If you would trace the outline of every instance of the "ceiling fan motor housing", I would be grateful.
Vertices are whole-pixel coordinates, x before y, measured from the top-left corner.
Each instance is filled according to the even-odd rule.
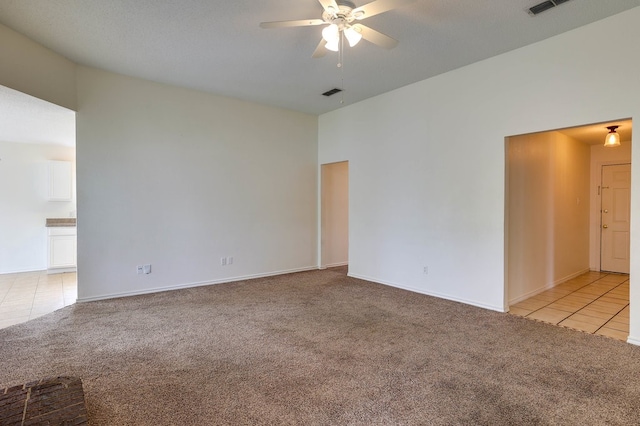
[[[352,2],[347,0],[340,0],[335,2],[338,6],[338,10],[334,10],[332,7],[324,11],[322,17],[325,22],[331,23],[335,24],[339,26],[341,25],[349,24],[355,20],[356,18],[352,12],[356,5]]]

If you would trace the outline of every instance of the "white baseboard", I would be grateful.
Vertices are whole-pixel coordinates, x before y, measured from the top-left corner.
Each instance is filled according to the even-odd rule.
[[[314,270],[318,270],[317,266],[306,267],[287,270],[275,271],[266,273],[247,275],[200,282],[186,283],[164,287],[153,288],[144,290],[124,292],[107,294],[89,297],[78,297],[77,302],[79,303],[110,299],[124,297],[148,294],[176,290],[219,284],[228,283],[266,277]]]
[[[349,273],[348,276],[368,281],[417,293],[453,301],[486,309],[499,312],[504,313],[505,311],[503,306],[495,306],[477,302],[472,300],[464,299],[449,295],[436,292],[428,292],[423,290],[400,284],[382,280],[356,274]]]
[[[509,300],[509,305],[515,304],[519,302],[535,296],[543,292],[555,287],[560,284],[583,274],[592,271],[588,268],[583,270],[576,272],[562,278],[558,279],[551,283],[549,283],[542,287],[536,289],[513,299]]]
[[[322,269],[329,268],[344,266],[346,266],[350,263],[348,261],[346,262],[342,262],[330,264],[324,265]]]
[[[640,346],[640,339],[639,337],[629,336],[628,335],[627,343]]]
[[[46,271],[46,269],[29,269],[27,270],[14,270],[4,271],[0,272],[0,275],[11,274],[23,273],[34,272],[39,272]]]
[[[76,272],[78,268],[74,267],[69,267],[71,268],[63,268],[47,269],[47,274],[55,274],[72,272]]]

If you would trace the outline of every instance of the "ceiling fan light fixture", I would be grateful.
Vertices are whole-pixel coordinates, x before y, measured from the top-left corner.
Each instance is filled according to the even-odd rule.
[[[322,34],[323,38],[326,42],[325,48],[331,51],[337,52],[339,50],[340,30],[337,24],[331,24],[323,29]]]
[[[349,27],[344,30],[344,34],[347,39],[348,42],[350,47],[353,47],[358,44],[358,43],[362,38],[362,34],[360,33],[352,27]]]
[[[339,44],[338,40],[334,40],[326,43],[325,46],[326,49],[334,52],[338,52],[339,50]]]
[[[331,24],[323,29],[322,32],[322,36],[327,43],[329,44],[334,42],[337,44],[339,40],[339,29],[337,25],[335,24]]]
[[[620,146],[620,136],[616,131],[616,129],[620,126],[608,126],[607,129],[609,129],[609,133],[606,135],[604,145],[606,147],[616,147]]]

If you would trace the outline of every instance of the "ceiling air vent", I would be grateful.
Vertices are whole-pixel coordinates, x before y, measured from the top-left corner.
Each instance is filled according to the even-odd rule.
[[[536,15],[557,6],[570,0],[548,0],[534,6],[529,9],[529,13],[532,15]]]
[[[338,88],[335,88],[321,94],[324,96],[328,96],[326,97],[333,95],[342,91],[342,90]]]

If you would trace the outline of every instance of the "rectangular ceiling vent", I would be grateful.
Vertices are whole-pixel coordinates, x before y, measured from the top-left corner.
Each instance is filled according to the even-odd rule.
[[[333,95],[342,91],[342,90],[338,88],[335,88],[321,94],[324,96],[328,96],[326,97]]]
[[[529,9],[529,13],[533,16],[555,7],[559,5],[568,1],[570,0],[548,0],[534,6]]]

